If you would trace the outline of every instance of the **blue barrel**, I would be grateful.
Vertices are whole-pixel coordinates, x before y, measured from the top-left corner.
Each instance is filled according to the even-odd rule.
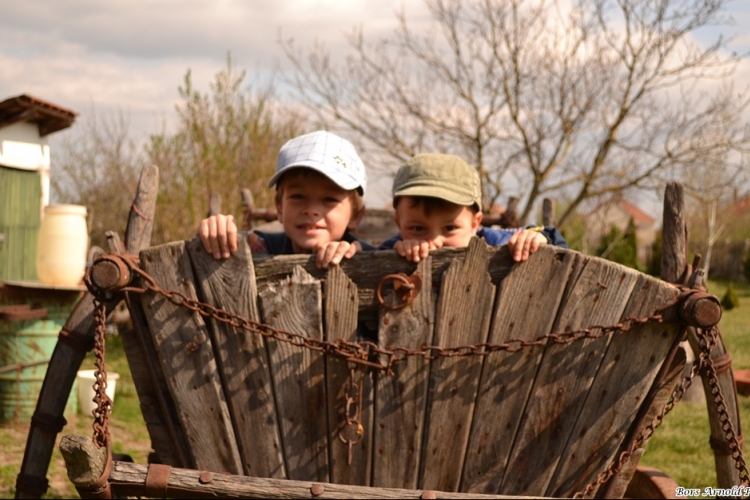
[[[0,367],[7,367],[0,375],[0,423],[30,423],[47,370],[48,363],[57,342],[59,332],[64,325],[64,321],[44,319],[40,320],[12,321],[0,321]],[[74,385],[67,402],[64,413],[66,417],[75,413],[77,406],[78,390]],[[16,367],[11,371],[6,371],[12,367]]]

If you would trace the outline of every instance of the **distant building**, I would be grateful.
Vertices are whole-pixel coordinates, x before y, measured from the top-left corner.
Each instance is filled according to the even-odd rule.
[[[621,197],[617,197],[598,206],[586,216],[588,232],[588,240],[589,248],[597,248],[602,237],[610,231],[611,227],[615,226],[622,231],[626,230],[632,219],[635,227],[638,259],[640,265],[645,265],[651,260],[652,247],[656,239],[655,219],[650,216],[633,204]]]
[[[0,280],[32,280],[36,278],[35,262],[37,237],[44,207],[49,204],[50,154],[47,135],[71,126],[78,114],[66,109],[27,95],[20,95],[0,102]]]

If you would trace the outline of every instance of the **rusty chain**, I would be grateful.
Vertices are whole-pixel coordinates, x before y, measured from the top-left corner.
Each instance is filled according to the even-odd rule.
[[[95,395],[93,400],[96,405],[94,412],[93,433],[93,440],[99,448],[107,446],[109,433],[109,418],[111,411],[112,402],[106,393],[107,383],[107,374],[105,362],[106,348],[105,336],[106,332],[106,309],[104,304],[98,300],[94,300],[94,304],[95,308],[94,312],[96,325],[94,351],[96,369],[94,375],[95,379],[94,386]]]
[[[363,376],[356,380],[357,367],[367,367],[393,375],[393,364],[414,356],[430,360],[446,357],[478,355],[483,356],[495,352],[514,353],[529,347],[545,347],[552,344],[568,344],[579,340],[596,339],[615,332],[627,332],[636,325],[664,321],[662,313],[695,291],[678,285],[681,293],[671,301],[656,309],[651,315],[640,318],[629,317],[614,325],[597,325],[570,331],[545,334],[533,340],[511,339],[500,344],[482,343],[449,347],[423,346],[416,348],[381,346],[371,341],[352,342],[342,339],[327,341],[275,328],[191,298],[178,291],[165,290],[147,273],[140,268],[136,256],[122,255],[131,271],[141,278],[142,286],[126,286],[121,291],[143,294],[150,292],[160,295],[177,307],[184,307],[205,317],[271,339],[341,358],[349,363],[350,375],[343,388],[345,402],[344,417],[338,428],[338,435],[341,441],[348,446],[348,464],[352,464],[352,447],[363,439],[364,431],[361,420]],[[699,358],[688,376],[684,377],[672,392],[667,403],[652,420],[632,441],[630,446],[611,462],[598,477],[573,496],[578,499],[590,495],[594,489],[604,484],[626,464],[637,449],[643,447],[690,386],[695,375],[700,372],[706,375],[722,426],[743,485],[750,485],[750,479],[737,434],[729,417],[710,354],[717,342],[718,327],[714,326],[706,332],[697,328],[701,349]],[[104,353],[102,332],[101,367],[97,353],[97,418],[101,418],[100,425],[95,421],[95,440],[98,432],[108,434],[107,425],[111,402],[106,395],[106,371],[103,360]],[[394,289],[402,302],[389,309],[401,309],[413,301],[421,286],[421,275],[414,280],[407,275],[387,275],[377,288],[377,299],[384,305],[381,289],[387,278],[394,281]],[[194,350],[197,346],[195,339],[186,345],[186,349]],[[100,335],[97,328],[97,344]]]
[[[349,363],[350,374],[343,387],[343,394],[345,401],[344,416],[337,430],[338,436],[341,441],[346,444],[348,449],[347,456],[347,464],[351,466],[353,455],[352,456],[353,446],[360,442],[364,436],[364,428],[362,424],[363,388],[363,377],[360,371],[356,371],[356,365]],[[356,373],[360,374],[359,380],[357,381]]]

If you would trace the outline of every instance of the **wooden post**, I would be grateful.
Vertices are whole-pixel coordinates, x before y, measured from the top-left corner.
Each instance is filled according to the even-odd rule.
[[[94,487],[104,471],[106,464],[107,456],[106,447],[98,448],[91,438],[79,435],[66,435],[61,439],[59,448],[66,465],[67,473],[69,478],[76,488],[87,489]]]
[[[557,225],[556,220],[555,209],[553,201],[549,198],[544,198],[543,203],[543,225],[549,227],[554,227]]]
[[[253,229],[255,225],[253,217],[254,205],[254,199],[250,190],[246,188],[241,188],[242,210],[242,230],[248,231]]]
[[[687,257],[687,228],[684,215],[684,191],[681,183],[671,182],[666,186],[663,221],[663,247],[661,276],[663,280],[675,283],[681,280],[686,269]],[[702,377],[706,397],[711,433],[711,443],[713,444],[718,488],[728,488],[741,484],[735,462],[728,450],[728,446],[711,389],[709,379]],[[726,369],[717,375],[717,382],[724,396],[724,404],[735,433],[739,437],[741,432],[736,390],[733,374],[727,364],[728,357],[723,340],[720,337],[710,357],[717,366],[724,365]],[[695,329],[688,327],[688,339],[691,347],[695,353],[700,353],[700,344]]]
[[[209,205],[208,216],[218,215],[222,213],[221,208],[221,195],[213,192],[210,196]]]
[[[685,269],[687,261],[687,244],[686,239],[687,229],[684,212],[684,190],[682,184],[675,182],[669,182],[665,190],[663,214],[663,242],[661,272],[661,279],[671,283],[677,283]]]

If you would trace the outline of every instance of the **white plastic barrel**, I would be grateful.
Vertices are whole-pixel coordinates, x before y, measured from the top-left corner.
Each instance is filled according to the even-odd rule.
[[[88,234],[86,222],[87,211],[85,206],[63,204],[61,205],[50,205],[45,208],[38,239],[36,265],[37,274],[40,281],[45,284],[61,286],[72,286],[80,284],[85,272],[88,242]]]

